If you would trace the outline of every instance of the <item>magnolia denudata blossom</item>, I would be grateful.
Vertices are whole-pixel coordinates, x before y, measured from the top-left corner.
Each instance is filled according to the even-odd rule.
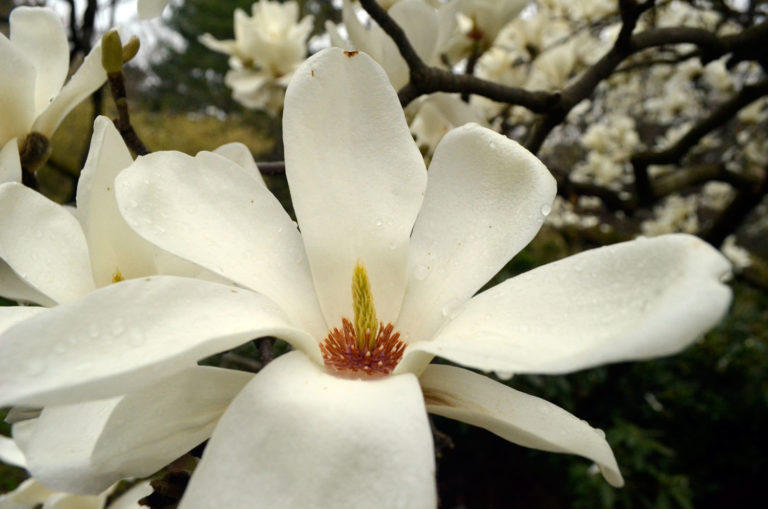
[[[77,300],[100,288],[128,279],[164,274],[214,277],[202,269],[161,250],[136,234],[125,222],[118,210],[115,198],[115,176],[134,161],[111,120],[101,116],[96,119],[88,157],[78,183],[76,208],[65,207],[14,181],[0,184],[0,296],[41,306],[0,307],[0,330],[34,315],[46,312],[46,308]],[[178,443],[147,449],[136,448],[129,454],[116,455],[109,447],[111,440],[103,428],[112,419],[136,405],[154,399],[160,402],[162,393],[173,393],[174,386],[189,390],[191,378],[210,385],[215,379],[227,402],[249,378],[245,373],[221,374],[217,369],[190,367],[188,371],[163,381],[163,390],[151,388],[105,400],[63,405],[52,401],[36,418],[13,425],[14,436],[25,426],[30,439],[19,442],[27,458],[27,467],[38,480],[50,488],[62,491],[99,493],[121,478],[149,475],[177,457],[177,449],[193,447],[208,436],[223,407],[212,402],[215,398],[198,397],[197,403],[209,409],[208,420],[197,418],[195,431],[187,430]],[[128,345],[143,342],[143,332],[117,317],[107,329],[90,323],[88,336],[105,342],[115,335],[123,335]],[[222,157],[235,162],[238,168],[260,178],[248,149],[240,144],[229,144],[197,156],[204,159]],[[184,412],[166,404],[164,411],[176,412],[176,422],[183,422]],[[70,350],[69,342],[62,342],[53,349],[58,356]],[[46,368],[34,358],[27,365],[30,373]],[[11,162],[0,161],[0,174],[5,173],[4,165]],[[105,436],[106,444],[97,442],[100,436]],[[82,363],[75,374],[88,367]]]
[[[218,40],[209,34],[202,35],[199,39],[202,44],[215,51],[230,55],[229,63],[231,68],[225,76],[225,82],[233,91],[233,97],[247,108],[262,109],[277,115],[282,105],[283,95],[294,71],[306,56],[306,41],[312,30],[313,18],[310,14],[299,20],[299,5],[296,1],[279,2],[267,0],[259,0],[253,4],[251,18],[239,8],[234,11],[234,40]]]
[[[457,34],[456,14],[458,5],[457,0],[448,1],[436,7],[424,0],[401,0],[390,6],[388,13],[404,31],[418,56],[428,65],[439,65],[442,53],[446,50],[450,40]],[[362,23],[351,0],[344,0],[342,8],[343,21],[349,41],[344,40],[332,22],[326,21],[326,29],[334,46],[346,49],[363,51],[372,57],[386,72],[394,88],[399,89],[409,83],[409,69],[392,39],[374,22],[369,27]]]
[[[612,486],[624,483],[604,434],[556,406],[459,367],[429,364],[436,355],[471,368],[516,373],[563,373],[609,362],[642,359],[674,353],[691,343],[724,315],[731,293],[722,282],[730,266],[717,251],[692,236],[680,235],[630,242],[586,252],[534,270],[474,295],[540,228],[555,196],[555,181],[537,158],[510,139],[471,123],[449,132],[438,146],[427,172],[385,72],[368,55],[333,48],[314,55],[297,70],[286,94],[284,129],[286,172],[300,231],[262,182],[225,159],[210,160],[162,152],[139,158],[115,180],[121,215],[138,234],[159,247],[236,283],[237,287],[169,275],[123,281],[9,327],[0,337],[0,404],[45,405],[108,397],[153,385],[188,368],[198,360],[265,335],[280,337],[295,347],[242,385],[220,418],[180,505],[184,509],[215,507],[436,507],[435,462],[427,411],[477,425],[518,444],[547,451],[578,454],[595,462]],[[151,447],[158,447],[164,430],[151,427],[157,420],[137,403],[112,424],[129,434],[135,428],[152,435]],[[120,333],[104,339],[89,337],[89,327],[108,328],[116,318],[142,331],[143,341],[131,344]],[[111,445],[117,456],[141,444],[112,432]],[[178,423],[168,414],[165,426],[179,433]],[[62,354],[52,354],[62,342],[69,346]],[[31,360],[46,369],[29,370]]]
[[[64,117],[81,101],[106,82],[106,74],[101,65],[101,51],[100,44],[94,47],[71,78],[65,83],[69,69],[69,45],[65,28],[56,12],[49,8],[35,7],[17,7],[9,14],[10,38],[0,33],[0,117],[0,146],[2,150],[1,163],[19,158],[18,152],[38,150],[45,154],[48,141]],[[15,174],[10,180],[21,180],[21,163],[12,162]],[[44,156],[39,156],[34,162],[39,164]]]

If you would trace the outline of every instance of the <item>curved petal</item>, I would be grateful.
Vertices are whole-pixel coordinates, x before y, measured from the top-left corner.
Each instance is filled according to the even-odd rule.
[[[0,461],[10,465],[22,468],[26,468],[26,461],[23,453],[15,443],[13,439],[0,435]]]
[[[438,146],[429,169],[426,194],[416,222],[410,244],[408,286],[397,328],[409,335],[411,342],[430,339],[447,316],[466,301],[532,239],[539,230],[554,199],[556,182],[544,165],[532,154],[513,140],[475,124],[469,124],[449,132]]]
[[[88,250],[82,230],[76,218],[64,208],[18,183],[0,184],[0,256],[26,284],[58,303],[74,300],[92,291],[94,287]]]
[[[410,345],[412,350],[422,350],[471,367],[517,373],[564,373],[611,362],[646,359],[679,352],[719,322],[725,314],[731,299],[731,289],[720,281],[730,275],[730,265],[720,253],[696,237],[682,233],[626,242],[581,253],[520,275],[476,296],[440,331],[435,339]]]
[[[49,8],[20,7],[12,11],[9,19],[11,28],[10,39],[13,44],[23,52],[26,57],[34,66],[36,73],[34,90],[35,106],[35,114],[42,112],[60,91],[68,73],[69,67],[69,46],[66,32],[63,24],[57,13]]]
[[[260,181],[227,158],[203,151],[194,158],[177,152],[160,152],[139,158],[116,179],[118,206],[127,222],[138,234],[166,251],[202,266],[232,281],[262,293],[283,308],[289,318],[319,338],[327,333],[314,293],[308,264],[303,252],[301,237],[288,214]]]
[[[160,16],[170,0],[138,0],[137,7],[138,14],[140,19],[144,20]]]
[[[55,306],[57,302],[31,286],[23,279],[6,263],[0,258],[0,296],[19,302],[32,303],[48,307]]]
[[[522,446],[551,452],[575,454],[588,458],[597,463],[606,480],[615,487],[621,487],[624,483],[613,453],[602,432],[557,406],[542,399],[522,393],[486,377],[464,369],[443,365],[430,365],[419,378],[428,412],[457,420],[486,429],[507,440]]]
[[[45,408],[37,421],[26,451],[30,473],[49,488],[70,493],[98,494],[122,478],[149,476],[179,457],[209,437],[218,419],[238,392],[251,380],[254,374],[218,368],[194,366],[157,382],[150,387],[108,400]]]
[[[390,15],[404,31],[417,55],[429,65],[433,64],[439,32],[438,18],[435,9],[422,0],[400,0],[389,11]],[[382,48],[382,57],[381,64],[390,78],[393,87],[398,90],[410,82],[410,71],[393,40],[377,25],[371,29],[377,34]]]
[[[112,121],[106,117],[100,115],[94,123],[94,130],[88,155],[78,184],[77,195],[77,211],[87,239],[95,282],[100,287],[112,283],[117,273],[124,279],[129,279],[157,274],[154,257],[155,247],[131,229],[120,214],[115,196],[114,180],[118,173],[132,164],[133,160],[127,147]]]
[[[33,124],[32,130],[41,133],[50,138],[65,116],[78,104],[100,87],[106,80],[106,73],[102,66],[101,57],[101,47],[100,43],[91,50],[75,73],[64,86],[58,95],[38,117]]]
[[[419,508],[436,507],[432,437],[417,380],[411,375],[388,377],[373,381],[343,379],[330,375],[299,352],[292,352],[273,361],[244,388],[222,417],[190,482],[179,508],[186,509],[217,507],[251,508],[255,499],[264,507],[277,508],[313,507],[354,508]]]
[[[62,404],[123,394],[146,386],[182,370],[199,359],[237,346],[253,338],[268,336],[281,337],[322,363],[317,342],[306,333],[291,326],[277,306],[259,294],[205,281],[167,276],[124,281],[98,290],[75,302],[49,309],[39,316],[16,325],[4,333],[0,346],[0,407],[12,403],[35,405]]]
[[[97,494],[114,481],[110,472],[102,472],[91,468],[90,454],[107,420],[119,401],[120,397],[70,405],[52,406],[44,408],[39,418],[35,420],[28,440],[18,441],[27,460],[27,468],[34,478],[52,490],[86,494]]]
[[[0,306],[0,334],[1,334],[13,326],[29,318],[31,318],[47,310],[47,308],[22,306]]]
[[[54,493],[33,479],[27,479],[18,486],[15,490],[0,496],[0,509],[27,509],[45,503]]]
[[[13,138],[4,145],[0,151],[0,184],[8,182],[21,182],[22,174],[17,138]]]
[[[143,481],[132,487],[109,504],[108,509],[141,509],[146,506],[139,504],[139,501],[153,493],[154,491],[149,481]]]
[[[367,268],[379,317],[385,323],[396,318],[404,295],[409,236],[421,202],[426,179],[423,160],[410,134],[397,98],[381,68],[364,53],[346,53],[339,48],[330,48],[311,57],[296,72],[286,95],[284,122],[286,172],[320,304],[329,326],[335,326],[352,313],[351,280],[356,261],[361,261]]]
[[[223,156],[239,165],[246,173],[254,177],[255,180],[265,186],[263,178],[250,150],[247,146],[239,142],[232,142],[220,146],[211,152]]]
[[[2,34],[0,34],[0,76],[4,76],[0,83],[0,109],[3,113],[0,117],[0,144],[4,145],[14,138],[24,139],[30,130],[35,117],[34,101],[35,69],[33,65],[22,52]]]

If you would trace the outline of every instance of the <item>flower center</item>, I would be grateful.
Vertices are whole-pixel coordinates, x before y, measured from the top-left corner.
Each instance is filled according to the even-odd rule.
[[[382,376],[390,374],[402,358],[406,345],[399,338],[399,332],[394,332],[394,326],[390,323],[385,325],[377,319],[369,280],[365,266],[358,262],[355,267],[351,286],[353,299],[354,323],[346,318],[342,318],[342,327],[331,330],[319,346],[326,366],[335,371],[348,374],[364,374],[370,376]]]

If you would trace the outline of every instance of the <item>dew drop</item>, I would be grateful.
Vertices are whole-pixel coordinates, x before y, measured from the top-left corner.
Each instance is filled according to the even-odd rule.
[[[129,334],[128,341],[131,346],[140,346],[144,343],[145,337],[143,333],[138,329],[132,329]]]
[[[378,227],[382,227],[384,223],[383,219],[381,218],[377,218],[375,221],[375,225]]]
[[[417,265],[414,269],[414,277],[418,280],[424,280],[429,274],[429,270],[426,266],[422,265]]]
[[[129,206],[132,208],[137,208],[138,206],[138,202],[135,200],[130,200],[129,202]]]
[[[397,244],[394,242],[390,242],[388,246],[390,250],[395,250],[397,248]]]
[[[493,150],[494,149],[496,148],[496,143],[492,141],[490,142],[489,143],[489,148]]]
[[[542,215],[546,217],[547,216],[551,213],[551,206],[548,204],[543,204],[540,210]]]
[[[118,335],[122,334],[125,328],[124,326],[124,322],[122,318],[117,318],[112,324],[111,330],[112,334],[117,336]]]
[[[88,362],[83,362],[74,367],[76,371],[85,371],[91,368],[92,367],[92,363]]]

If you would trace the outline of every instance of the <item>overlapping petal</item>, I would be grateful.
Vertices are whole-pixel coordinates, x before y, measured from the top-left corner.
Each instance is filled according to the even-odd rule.
[[[3,113],[0,117],[0,144],[4,145],[15,138],[24,138],[33,122],[35,117],[34,91],[36,71],[34,67],[23,52],[1,33],[0,35],[0,76],[4,77],[0,82],[0,109]]]
[[[137,0],[137,9],[139,16],[139,18],[144,20],[153,18],[161,15],[169,0]]]
[[[88,54],[74,74],[64,86],[56,97],[37,118],[32,126],[32,130],[41,133],[49,139],[67,114],[78,104],[100,87],[106,80],[106,72],[102,66],[101,57],[101,46],[99,42]]]
[[[293,352],[276,359],[254,378],[232,403],[220,421],[192,478],[180,507],[186,509],[217,507],[250,508],[256,500],[260,506],[274,508],[316,507],[351,508],[423,508],[436,506],[432,438],[417,380],[410,374],[371,381],[343,379],[331,375],[300,353]]]
[[[473,123],[450,131],[438,146],[429,169],[426,195],[414,228],[410,246],[408,286],[398,326],[412,341],[429,340],[448,315],[465,302],[536,235],[554,198],[556,190],[555,180],[540,161],[523,147],[506,137]]]
[[[409,237],[421,202],[426,180],[423,160],[411,137],[396,95],[381,68],[365,54],[344,52],[336,47],[310,57],[296,72],[286,94],[284,125],[286,171],[295,208],[321,307],[329,326],[337,326],[352,309],[350,286],[352,271],[358,260],[366,265],[372,285],[377,310],[382,321],[392,321],[397,315],[404,295]]]
[[[152,474],[208,438],[216,423],[228,404],[254,375],[244,372],[208,367],[193,366],[177,374],[163,379],[147,388],[129,393],[125,396],[106,400],[45,408],[34,424],[34,429],[25,449],[29,470],[35,478],[50,488],[71,493],[98,494],[120,479],[131,477],[144,477]]]
[[[563,373],[611,362],[645,359],[677,353],[722,320],[731,298],[731,290],[722,281],[730,275],[730,265],[721,254],[695,236],[675,234],[617,244],[581,253],[536,269],[506,281],[476,296],[455,314],[433,340],[410,345],[412,350],[428,352],[471,367],[520,373]]]
[[[27,285],[56,302],[67,302],[78,298],[94,289],[90,260],[85,238],[77,219],[65,209],[36,192],[17,183],[0,184],[0,257]]]
[[[162,152],[139,158],[116,179],[118,205],[128,224],[143,237],[166,251],[202,266],[232,281],[262,293],[280,306],[291,320],[319,337],[326,331],[312,287],[312,281],[301,238],[294,223],[260,179],[223,156],[202,152],[194,158],[177,152]]]
[[[69,69],[69,46],[65,29],[57,13],[53,9],[26,7],[22,6],[13,10],[9,19],[11,27],[10,40],[25,56],[35,68],[34,94],[35,114],[42,112],[60,91],[65,80]]]
[[[316,341],[304,331],[294,328],[275,304],[259,294],[225,285],[169,276],[158,277],[126,281],[100,289],[77,301],[50,309],[33,320],[25,320],[7,330],[0,345],[0,407],[11,403],[35,405],[64,404],[119,395],[139,389],[180,371],[202,358],[234,347],[256,337],[277,335],[319,361],[319,350]]]
[[[6,143],[0,150],[0,184],[8,182],[20,182],[22,177],[21,172],[22,171],[17,140],[13,138]],[[0,140],[3,138],[0,135]]]
[[[613,453],[602,432],[589,426],[586,422],[547,401],[515,390],[489,378],[464,369],[443,365],[429,365],[419,378],[428,412],[454,419],[489,430],[505,439],[522,446],[546,451],[581,455],[596,462],[607,481],[615,487],[623,486],[623,480]]]
[[[114,180],[118,173],[129,166],[133,160],[122,138],[110,119],[101,115],[96,119],[88,156],[79,181],[77,191],[77,212],[87,239],[95,282],[100,287],[111,283],[117,274],[126,279],[144,276],[155,273],[154,253],[155,248],[132,230],[124,220],[117,207]]]

